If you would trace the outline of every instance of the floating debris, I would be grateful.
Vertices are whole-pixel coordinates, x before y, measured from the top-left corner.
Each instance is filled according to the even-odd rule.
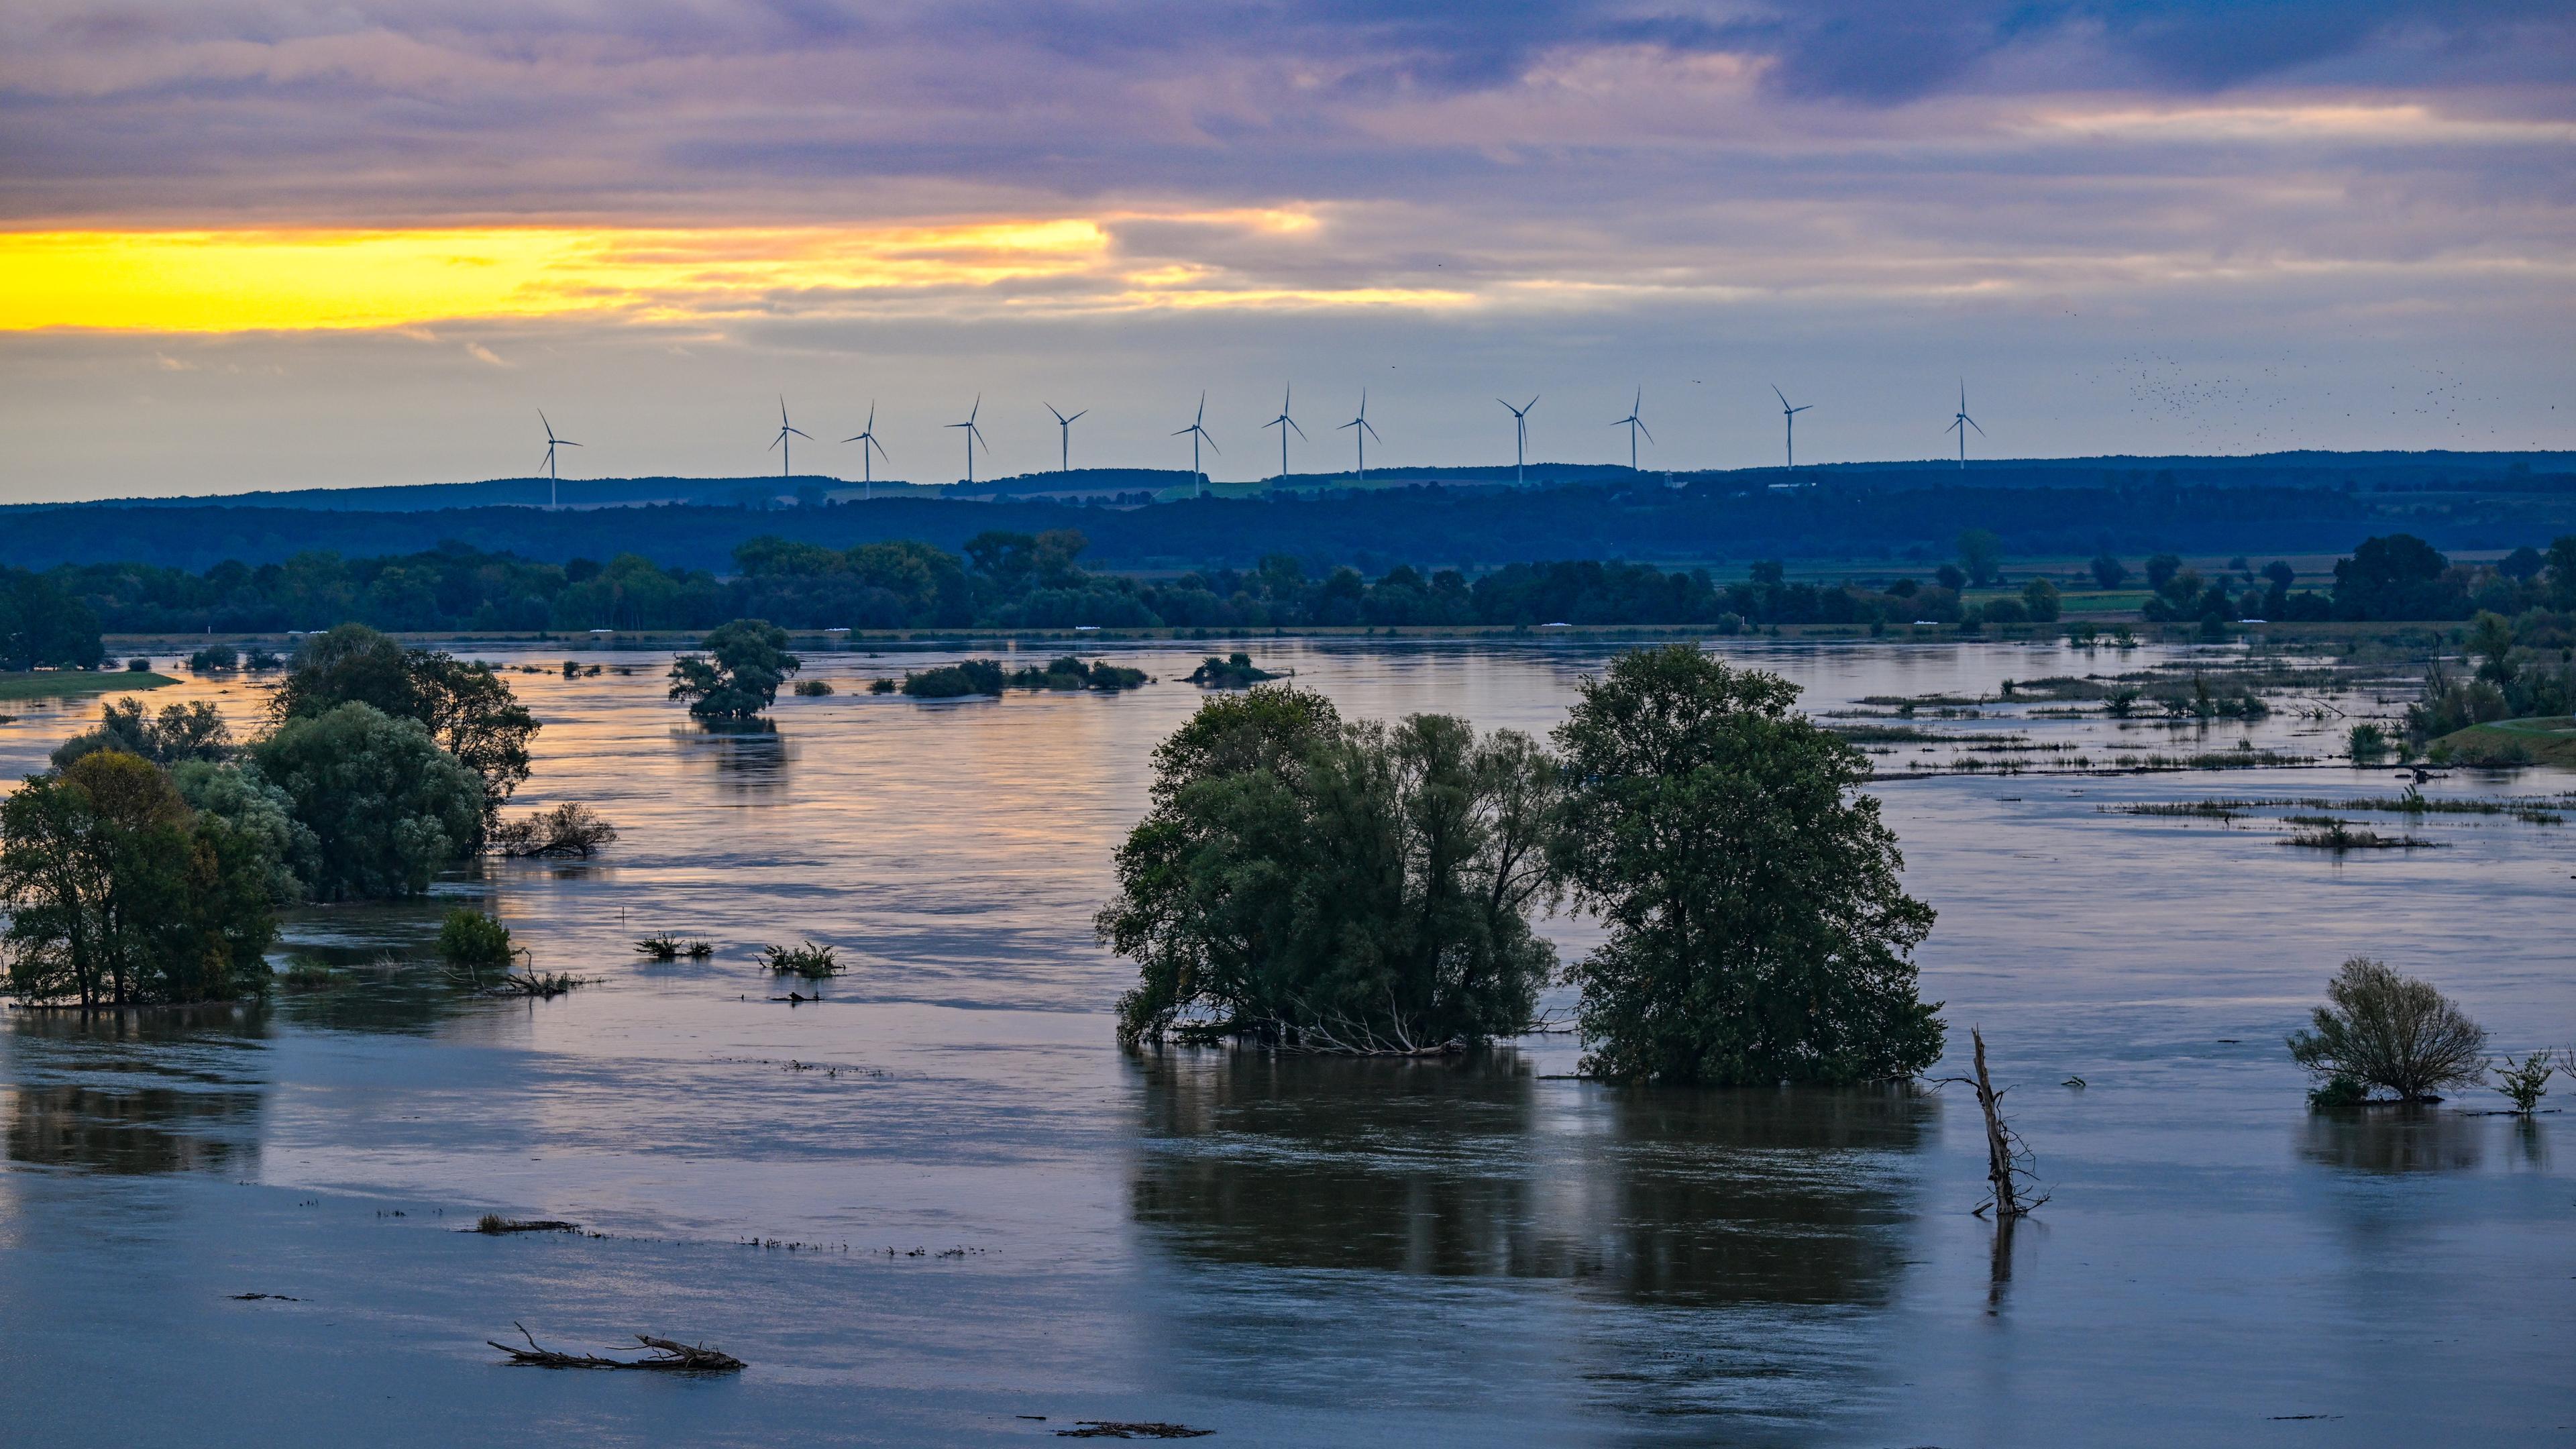
[[[487,1339],[487,1344],[508,1354],[512,1365],[568,1369],[640,1370],[691,1373],[736,1373],[745,1367],[743,1361],[718,1350],[647,1335],[634,1335],[639,1345],[654,1352],[642,1358],[622,1359],[586,1354],[571,1354],[542,1349],[523,1325],[513,1322],[529,1345],[523,1349]]]

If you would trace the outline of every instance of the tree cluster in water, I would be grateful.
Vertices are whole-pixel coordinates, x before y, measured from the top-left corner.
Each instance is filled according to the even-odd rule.
[[[11,916],[4,936],[10,992],[23,999],[105,1004],[220,999],[265,990],[276,908],[303,900],[420,894],[440,870],[497,838],[553,841],[564,826],[598,844],[596,817],[558,811],[520,830],[499,821],[500,806],[529,774],[528,741],[539,726],[488,667],[400,644],[359,624],[309,639],[271,701],[271,716],[261,737],[237,747],[211,704],[169,705],[153,717],[135,700],[109,702],[96,729],[71,739],[0,808],[0,903]]]
[[[1794,686],[1679,646],[1622,655],[1602,678],[1588,680],[1551,753],[1527,736],[1426,714],[1391,725],[1345,722],[1321,695],[1281,686],[1213,699],[1156,751],[1152,807],[1116,854],[1118,893],[1095,921],[1102,942],[1138,962],[1141,981],[1118,1006],[1123,1041],[1244,1039],[1295,1049],[1419,1052],[1454,1048],[1529,1029],[1539,992],[1557,972],[1554,950],[1531,930],[1530,915],[1565,900],[1603,920],[1609,939],[1564,974],[1579,990],[1587,1070],[1609,1077],[1719,1083],[1854,1082],[1911,1076],[1939,1057],[1942,1024],[1917,994],[1912,956],[1934,914],[1900,890],[1895,839],[1859,787],[1869,769],[1859,751],[1790,710]]]

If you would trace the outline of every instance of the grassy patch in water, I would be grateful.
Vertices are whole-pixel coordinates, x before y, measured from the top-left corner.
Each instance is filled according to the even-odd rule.
[[[30,671],[0,671],[0,700],[20,700],[76,697],[121,691],[154,689],[178,683],[177,679],[154,672],[51,670]]]

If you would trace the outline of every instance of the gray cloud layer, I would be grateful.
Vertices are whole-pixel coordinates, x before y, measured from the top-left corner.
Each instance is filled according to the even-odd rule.
[[[223,486],[507,472],[517,399],[545,359],[581,363],[545,386],[656,440],[614,469],[723,468],[727,447],[654,431],[723,387],[822,394],[869,388],[896,356],[922,410],[949,392],[1044,386],[1076,348],[1091,376],[1188,394],[1204,379],[1275,397],[1275,376],[1455,375],[1419,391],[1421,456],[1472,456],[1490,440],[1465,413],[1504,379],[1686,397],[1713,372],[1757,394],[1774,357],[1799,365],[1853,422],[1825,457],[1910,453],[1912,396],[1973,364],[2040,398],[2013,450],[2576,442],[2563,411],[2576,258],[2576,10],[2538,0],[1795,3],[1282,0],[1264,4],[847,4],[821,0],[246,0],[159,4],[21,0],[0,11],[0,223],[21,228],[566,223],[862,226],[1062,216],[1107,218],[1109,270],[882,293],[782,290],[714,323],[655,327],[597,318],[332,340],[25,337],[0,342],[0,423],[13,439],[0,495],[129,492],[183,447]],[[1445,289],[1477,299],[1454,315],[1098,315],[1133,275],[1174,273],[1210,290]],[[1752,410],[1672,426],[1674,461],[1762,461],[1769,423]],[[287,453],[275,426],[309,390],[358,380],[345,433]],[[96,425],[118,395],[169,423],[102,457]],[[1158,429],[1103,417],[1102,446],[1148,450]],[[1282,230],[1206,213],[1276,207],[1312,223]]]

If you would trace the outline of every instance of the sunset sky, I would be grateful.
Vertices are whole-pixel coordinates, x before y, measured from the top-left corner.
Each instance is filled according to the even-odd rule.
[[[1093,410],[1074,430],[1075,463],[1186,467],[1183,427],[1204,387],[1220,479],[1273,473],[1279,454],[1260,426],[1295,383],[1299,471],[1348,463],[1347,419],[1368,387],[1374,463],[1508,463],[1511,423],[1493,397],[1536,394],[1534,457],[1625,462],[1617,419],[1642,387],[1651,468],[1777,463],[1776,381],[1798,403],[1801,461],[1936,456],[1963,377],[1990,455],[2576,446],[2576,10],[2560,3],[1692,3],[846,4],[830,0],[333,0],[161,4],[12,0],[0,34],[0,501],[524,476],[542,454],[539,406],[582,448],[567,474],[759,474],[780,393],[818,442],[799,465],[857,476],[855,433],[873,397],[895,476],[945,482],[963,471],[954,422],[980,392],[995,474],[1053,466],[1057,434],[1041,403]]]

